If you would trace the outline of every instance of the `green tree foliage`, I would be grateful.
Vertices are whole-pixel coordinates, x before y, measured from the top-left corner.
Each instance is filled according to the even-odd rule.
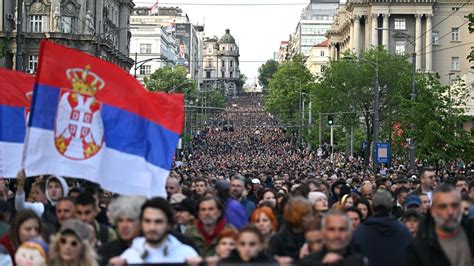
[[[291,123],[297,125],[301,122],[301,116],[300,107],[302,97],[308,97],[310,89],[314,87],[313,84],[314,78],[304,64],[304,57],[301,55],[296,55],[290,62],[286,62],[280,65],[270,81],[269,86],[269,93],[266,102],[266,108],[272,113],[277,115],[281,119],[283,123]]]
[[[470,33],[474,33],[474,13],[472,13],[465,17],[470,20],[468,25],[469,31]],[[474,62],[474,46],[472,46],[471,49],[471,51],[467,58],[468,58],[470,62]],[[474,68],[474,66],[470,67],[473,68]]]
[[[350,125],[357,126],[360,117],[364,118],[363,119],[366,131],[366,140],[370,143],[372,142],[373,122],[375,74],[377,68],[379,73],[379,119],[380,125],[388,124],[394,120],[394,115],[402,96],[409,96],[404,94],[407,88],[410,88],[411,67],[404,57],[392,54],[381,48],[375,48],[362,53],[358,59],[354,55],[348,54],[344,55],[351,59],[336,61],[330,63],[323,74],[318,81],[314,92],[314,96],[318,110],[324,113],[339,113],[336,117],[337,124],[342,125]],[[383,140],[383,131],[379,138]]]
[[[267,60],[267,62],[266,63],[261,65],[258,70],[259,74],[258,78],[259,84],[265,88],[268,88],[270,81],[275,73],[276,73],[278,69],[279,63],[273,60]]]
[[[241,89],[244,85],[247,80],[247,78],[245,74],[240,74],[239,79],[237,82],[237,84],[236,84],[238,89]]]
[[[187,77],[187,69],[181,66],[177,66],[173,67],[169,66],[166,66],[158,69],[148,77],[145,77],[144,81],[146,88],[150,91],[172,92],[181,93],[185,93],[187,97],[192,95],[196,93],[196,85],[195,81]]]
[[[464,114],[467,110],[462,106],[465,106],[469,90],[459,79],[452,87],[440,85],[439,79],[433,75],[423,75],[419,74],[417,78],[417,94],[415,104],[407,98],[403,98],[398,109],[397,117],[404,132],[403,136],[399,140],[395,140],[396,143],[402,143],[404,138],[408,136],[414,137],[417,147],[417,157],[423,159],[436,163],[440,160],[448,162],[460,159],[467,161],[474,161],[474,150],[473,137],[471,133],[466,131],[462,128],[462,124],[469,119]],[[415,124],[415,128],[411,128],[411,124]]]

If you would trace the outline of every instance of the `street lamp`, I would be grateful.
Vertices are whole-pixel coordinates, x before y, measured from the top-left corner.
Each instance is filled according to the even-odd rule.
[[[373,128],[373,133],[374,145],[373,154],[374,172],[376,172],[377,161],[376,154],[376,146],[378,142],[379,122],[379,63],[377,57],[375,63],[366,59],[359,57],[355,57],[351,55],[352,56],[345,56],[344,59],[352,60],[361,61],[365,62],[374,69],[375,73],[374,98],[374,105]]]
[[[416,52],[415,47],[416,47],[415,43],[409,38],[413,38],[414,37],[410,35],[398,30],[394,30],[387,28],[377,28],[377,30],[385,30],[397,33],[405,37],[405,38],[414,48],[414,50],[412,54],[411,53],[412,59],[412,88],[411,99],[412,103],[411,114],[412,118],[414,117],[415,109],[414,109],[416,97]],[[416,148],[416,144],[415,143],[414,138],[410,138],[411,140],[409,144],[410,156],[410,170],[415,171]],[[410,128],[411,126],[412,132],[413,132],[416,126],[414,122],[412,122]]]
[[[161,57],[155,57],[146,59],[139,61],[137,61],[137,53],[135,53],[134,73],[134,78],[137,78],[137,69],[138,69],[143,65],[148,62],[155,60],[163,60],[164,58],[160,56]]]

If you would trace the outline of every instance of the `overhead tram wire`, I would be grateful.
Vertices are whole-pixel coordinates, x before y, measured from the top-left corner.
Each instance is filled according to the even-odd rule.
[[[159,4],[163,5],[174,6],[305,6],[309,4],[307,3],[255,3],[191,3],[169,2],[162,2]],[[149,2],[141,1],[134,1],[137,3],[141,3],[139,4],[145,3],[149,4]]]

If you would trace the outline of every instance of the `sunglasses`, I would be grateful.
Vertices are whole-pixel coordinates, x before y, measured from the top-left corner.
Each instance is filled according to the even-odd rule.
[[[64,245],[68,244],[73,247],[77,247],[79,244],[80,243],[76,240],[69,241],[65,238],[61,237],[63,238],[60,238],[60,244]]]

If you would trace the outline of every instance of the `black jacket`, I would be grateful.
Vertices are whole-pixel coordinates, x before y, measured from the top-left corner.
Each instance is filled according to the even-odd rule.
[[[100,257],[100,265],[108,265],[109,260],[114,257],[119,256],[127,249],[130,247],[131,243],[130,243],[119,238],[115,240],[105,244],[98,250],[98,253]]]
[[[442,249],[435,232],[435,224],[434,220],[430,214],[427,214],[420,222],[418,232],[416,237],[412,244],[407,248],[407,266],[450,266],[450,261]],[[469,243],[472,257],[474,254],[474,220],[464,217],[461,224],[467,236]]]
[[[413,239],[407,228],[393,216],[375,216],[369,218],[355,230],[352,240],[352,245],[355,251],[367,258],[369,265],[381,266],[404,266],[406,262],[406,249],[411,243]]]
[[[239,254],[235,249],[230,255],[229,257],[221,261],[218,265],[240,264],[250,264],[271,265],[276,264],[276,260],[269,256],[263,252],[259,253],[258,256],[246,262],[241,259]]]
[[[279,232],[275,234],[270,238],[268,248],[268,253],[273,256],[287,256],[293,258],[295,261],[299,259],[299,252],[301,248],[305,242],[304,234],[303,232],[299,233],[294,233],[288,225],[284,224],[281,228]]]
[[[333,265],[335,266],[367,266],[366,262],[363,257],[357,254],[354,250],[349,247],[345,251],[342,255],[343,256],[343,260],[336,264]],[[328,252],[324,247],[320,252],[316,253],[312,253],[303,258],[298,264],[299,265],[314,265],[316,266],[323,265],[322,262],[324,258]]]

